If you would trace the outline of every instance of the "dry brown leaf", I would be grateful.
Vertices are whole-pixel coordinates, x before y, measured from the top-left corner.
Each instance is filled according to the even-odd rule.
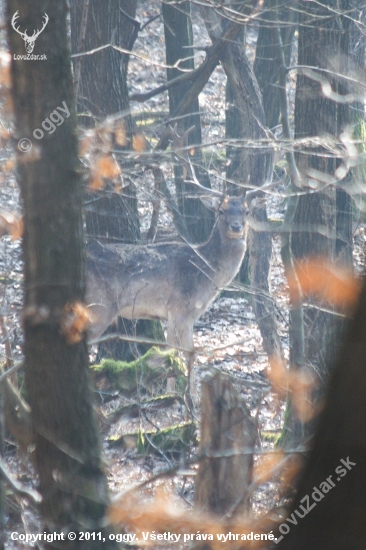
[[[329,303],[337,307],[345,308],[351,308],[356,304],[360,291],[360,283],[356,280],[351,272],[345,269],[330,264],[321,259],[313,258],[299,263],[296,268],[296,276],[304,295],[317,295],[320,299]],[[297,283],[295,277],[289,277],[289,288],[292,296],[296,296]]]
[[[132,142],[132,146],[134,151],[139,153],[145,151],[147,148],[147,143],[146,139],[143,134],[135,134],[133,137]]]
[[[4,212],[0,214],[0,236],[7,232],[11,236],[12,240],[16,240],[20,238],[23,234],[24,228],[23,220],[21,216],[8,212]]]
[[[103,178],[108,179],[114,179],[120,175],[120,170],[117,163],[114,158],[109,155],[104,155],[98,159],[95,165],[95,170],[98,175]]]
[[[126,146],[127,142],[127,138],[124,124],[121,120],[118,125],[117,124],[114,131],[116,143],[122,147]]]
[[[296,417],[300,422],[305,423],[309,422],[315,415],[315,411],[311,401],[307,400],[307,398],[303,395],[299,396],[299,395],[292,394],[291,398],[293,404]]]
[[[288,388],[289,381],[288,372],[284,363],[276,358],[270,358],[270,365],[267,369],[267,375],[275,392],[281,395],[285,394]]]
[[[266,454],[261,456],[258,460],[253,469],[253,479],[256,484],[261,484],[269,480],[273,475],[276,468],[283,460],[285,455],[281,450],[276,452],[270,452]]]
[[[95,191],[102,189],[105,185],[105,183],[102,178],[98,175],[92,172],[90,180],[88,186],[90,190]]]
[[[68,344],[75,344],[81,341],[91,321],[91,316],[89,310],[86,305],[80,302],[74,302],[65,306],[62,313],[61,322],[61,332],[66,338]]]
[[[5,172],[13,171],[15,167],[15,159],[13,158],[8,158],[2,166],[2,171]]]
[[[80,138],[79,143],[79,154],[80,156],[84,156],[88,154],[92,149],[95,141],[95,135],[94,131],[88,131]]]
[[[10,138],[11,136],[11,135],[10,131],[2,126],[0,126],[0,138],[6,140]]]
[[[297,454],[288,457],[285,464],[280,476],[281,484],[283,490],[285,490],[292,485],[296,475],[298,474],[302,466],[303,462],[302,458]]]
[[[291,399],[293,403],[295,412],[300,421],[306,422],[310,420],[316,412],[312,403],[312,394],[315,384],[315,380],[308,372],[301,370],[287,370],[284,363],[276,359],[270,359],[270,368],[267,368],[267,374],[273,389],[278,395],[282,397],[289,391],[291,395]]]
[[[11,74],[10,70],[11,64],[11,57],[10,53],[4,50],[0,51],[0,84],[5,87],[10,89],[11,85]]]
[[[307,422],[314,416],[315,412],[312,402],[312,392],[314,388],[315,382],[312,376],[307,371],[293,371],[289,373],[289,388],[291,392],[291,397],[297,417],[301,422]]]
[[[128,492],[111,505],[109,512],[109,518],[112,523],[122,525],[127,530],[136,534],[139,540],[139,546],[156,546],[156,541],[146,540],[142,537],[142,532],[148,532],[163,533],[167,531],[183,534],[180,541],[184,540],[184,534],[189,535],[204,534],[211,535],[213,540],[208,540],[211,550],[223,550],[223,540],[218,540],[217,535],[230,532],[239,535],[238,541],[230,540],[225,541],[225,548],[240,549],[249,548],[263,548],[268,547],[268,541],[251,540],[246,542],[240,539],[240,535],[252,533],[265,533],[272,529],[273,525],[268,529],[268,521],[254,520],[249,524],[244,521],[236,521],[226,522],[216,516],[203,513],[197,509],[193,511],[187,510],[178,505],[176,500],[162,492],[155,498],[149,501],[139,500],[133,492]],[[203,539],[190,539],[191,544]]]

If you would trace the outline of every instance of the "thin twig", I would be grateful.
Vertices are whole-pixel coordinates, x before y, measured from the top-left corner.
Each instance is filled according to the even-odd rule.
[[[24,367],[24,363],[22,362],[21,362],[14,365],[7,370],[1,375],[0,376],[0,384],[2,384],[8,377],[16,372],[21,368]]]
[[[30,489],[26,487],[11,476],[11,474],[3,460],[0,457],[0,470],[1,476],[10,487],[17,493],[30,499],[33,503],[38,505],[42,501],[42,497],[40,493],[34,489]]]

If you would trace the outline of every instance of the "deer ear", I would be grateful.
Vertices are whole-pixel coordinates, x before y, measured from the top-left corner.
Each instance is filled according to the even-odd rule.
[[[210,210],[217,212],[221,204],[222,200],[220,197],[206,196],[201,196],[200,199],[204,206]]]

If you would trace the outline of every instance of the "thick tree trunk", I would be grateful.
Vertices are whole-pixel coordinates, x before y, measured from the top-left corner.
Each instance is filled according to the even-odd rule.
[[[340,73],[346,76],[362,75],[365,59],[365,36],[360,29],[365,23],[365,9],[363,3],[359,0],[343,0],[340,5],[345,13],[352,13],[352,17],[342,17],[341,24],[343,30],[340,41],[340,56],[337,63]],[[351,194],[351,183],[354,178],[363,178],[365,174],[359,174],[357,166],[351,169],[346,178],[341,183],[341,189],[338,185],[336,192],[336,251],[337,261],[349,268],[353,268],[353,202]],[[338,103],[338,121],[339,133],[346,131],[352,134],[355,139],[363,139],[362,135],[364,126],[364,113],[363,92],[348,81],[341,79],[338,84],[338,93],[343,95],[350,94],[359,95],[359,99],[352,103]],[[363,153],[363,147],[358,146],[358,150]]]
[[[12,80],[17,139],[26,138],[34,143],[30,153],[18,152],[18,175],[23,203],[25,229],[23,243],[25,298],[23,317],[25,341],[24,345],[26,382],[33,423],[35,446],[35,458],[43,500],[41,508],[46,528],[51,531],[100,531],[107,537],[106,531],[102,526],[108,503],[107,485],[102,466],[101,449],[91,395],[86,342],[82,324],[74,339],[67,325],[72,322],[72,311],[84,298],[84,239],[81,209],[82,195],[76,134],[76,118],[66,20],[67,14],[66,3],[43,0],[34,5],[24,0],[8,0],[7,5],[8,35],[11,53],[24,55],[24,43],[19,34],[15,33],[10,24],[13,15],[18,9],[20,25],[24,29],[39,29],[45,14],[49,17],[47,26],[37,39],[34,53],[47,55],[46,61],[12,60]],[[69,114],[53,133],[35,141],[33,133],[56,109],[67,106]],[[100,542],[78,540],[78,535],[75,542],[61,542],[59,548],[100,548]],[[107,540],[106,548],[116,547]]]
[[[185,1],[178,5],[162,2],[162,11],[164,19],[166,58],[167,65],[172,66],[181,59],[180,68],[194,70],[193,32],[190,16],[190,2]],[[186,198],[186,194],[192,195],[196,190],[192,185],[184,184],[184,179],[191,174],[185,176],[183,166],[178,162],[174,167],[175,182],[179,208],[184,217],[189,236],[193,243],[202,242],[208,239],[212,229],[214,218],[213,214],[205,208],[199,199]],[[200,118],[198,97],[185,116],[177,122],[177,131],[180,136],[190,128],[194,127],[187,137],[187,144],[195,145],[193,154],[187,151],[178,151],[179,156],[189,156],[191,162],[195,169],[196,175],[202,186],[210,187],[209,177],[202,164],[202,152],[200,147],[202,143],[201,124]],[[169,89],[169,106],[171,117],[175,112],[181,100],[189,90],[191,85],[188,81]],[[167,68],[167,81],[172,80],[183,73],[178,69]],[[175,125],[174,119],[171,125]]]
[[[112,48],[108,47],[91,55],[76,57],[74,61],[74,73],[77,79],[76,85],[78,90],[77,104],[79,113],[88,114],[80,119],[82,124],[90,126],[110,115],[126,112],[123,120],[128,141],[127,149],[131,147],[131,140],[135,129],[129,111],[129,105],[127,83],[127,56]],[[74,54],[92,50],[112,43],[123,48],[128,48],[134,26],[121,11],[121,9],[131,17],[135,17],[137,0],[112,1],[108,0],[101,2],[94,0],[79,2],[71,0],[71,26],[72,48]],[[91,194],[88,198],[86,210],[86,219],[87,233],[94,237],[111,242],[119,241],[136,242],[140,236],[135,189],[131,186],[124,188],[123,194],[115,193],[113,186],[108,186],[106,190]]]
[[[284,46],[284,54],[286,66],[289,66],[291,57],[293,38],[297,22],[297,14],[292,1],[279,5],[278,0],[266,0],[264,7],[265,11],[260,19],[259,30],[256,49],[256,55],[254,65],[254,70],[261,92],[266,124],[269,128],[274,128],[279,122],[280,110],[279,87],[278,89],[279,78],[279,74],[275,51],[276,38],[275,34],[277,31],[278,21],[280,25],[282,42]]]
[[[115,150],[121,150],[121,162],[124,175],[128,173],[130,165],[123,155],[123,151],[132,149],[132,139],[136,131],[130,112],[127,83],[128,56],[109,47],[90,55],[74,59],[74,71],[78,93],[78,113],[87,113],[89,118],[81,117],[81,121],[90,126],[110,115],[125,112],[123,118],[127,143],[125,147],[114,145]],[[135,27],[128,17],[135,18],[137,0],[100,1],[94,0],[79,2],[72,0],[71,5],[71,23],[73,52],[87,51],[112,43],[126,49],[130,47]],[[113,184],[107,185],[106,189],[88,194],[84,204],[87,234],[88,238],[106,242],[136,243],[140,238],[140,230],[135,189],[132,182],[121,193],[116,193]],[[146,346],[133,344],[120,340],[112,341],[99,345],[98,359],[108,356],[116,359],[133,360],[137,354],[144,354],[147,350]],[[124,334],[151,337],[155,333],[158,340],[164,340],[160,322],[148,321],[139,321],[135,323],[125,319],[118,319],[118,325],[107,330],[114,333],[119,331]]]
[[[258,84],[241,43],[232,41],[220,55],[220,60],[229,81],[233,100],[233,104],[240,127],[240,139],[254,141],[266,138],[264,115]],[[250,265],[251,283],[253,290],[253,307],[261,334],[264,348],[270,359],[277,361],[283,359],[282,347],[278,334],[273,302],[270,296],[268,279],[269,275],[272,246],[270,234],[265,231],[257,231],[249,230]],[[251,185],[259,187],[265,183],[272,165],[271,154],[262,147],[244,147],[237,147],[237,153],[231,160],[236,163],[236,170],[232,173],[229,188],[231,192],[242,193],[246,190],[240,187],[249,181]],[[201,8],[210,37],[214,42],[222,31],[220,19],[211,8]],[[257,221],[265,226],[268,220],[265,207],[257,210],[253,215]]]
[[[294,257],[298,260],[316,256],[333,263],[337,255],[341,255],[341,261],[349,266],[351,261],[352,241],[352,210],[350,197],[341,189],[326,185],[317,179],[317,173],[333,178],[340,163],[335,156],[329,155],[329,151],[325,146],[305,151],[297,155],[297,163],[302,177],[303,191],[310,192],[299,197],[293,227],[307,228],[293,233],[291,238]],[[340,16],[338,18],[330,17],[335,7],[335,3],[330,1],[319,5],[309,5],[300,17],[298,65],[336,71],[340,64],[343,68],[343,73],[347,73],[345,56],[349,56],[349,18]],[[306,137],[331,136],[337,139],[350,121],[350,104],[340,104],[324,95],[318,78],[322,78],[324,84],[329,82],[333,90],[339,93],[347,93],[345,82],[332,77],[330,72],[316,71],[314,79],[300,71],[297,81],[295,109],[295,137],[300,139]],[[340,318],[331,312],[322,310],[322,303],[320,299],[314,307],[304,307],[305,333],[305,368],[314,369],[318,376],[321,385],[315,396],[315,406],[324,393],[324,382],[327,378],[330,361],[335,357],[339,340],[344,324]],[[292,447],[312,435],[314,428],[313,421],[304,426],[293,418],[290,405],[286,418],[283,443]],[[294,349],[292,343],[292,327],[290,327],[290,350]],[[290,351],[290,363],[295,366],[293,355]],[[313,193],[314,185],[318,185],[318,191]],[[347,187],[347,183],[343,181],[341,185]]]

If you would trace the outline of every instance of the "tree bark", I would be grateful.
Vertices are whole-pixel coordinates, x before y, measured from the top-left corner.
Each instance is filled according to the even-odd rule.
[[[291,57],[293,38],[297,22],[297,10],[295,10],[292,1],[282,4],[278,7],[278,0],[266,0],[264,7],[264,12],[259,24],[259,30],[256,49],[256,55],[254,65],[254,71],[261,92],[266,124],[271,130],[279,123],[280,107],[279,91],[278,89],[279,77],[278,66],[276,62],[275,48],[276,40],[275,34],[279,22],[280,26],[282,42],[284,46],[284,54],[286,66],[289,66]]]
[[[164,21],[164,25],[166,56],[167,65],[172,66],[180,59],[179,68],[194,70],[193,30],[190,15],[190,2],[185,1],[178,5],[162,2],[162,10]],[[211,232],[214,220],[213,213],[207,210],[199,199],[186,198],[186,194],[192,195],[195,191],[194,186],[184,183],[184,167],[179,162],[174,165],[175,182],[179,208],[185,220],[190,240],[195,243],[203,242],[208,239]],[[179,151],[178,154],[182,156],[188,156],[195,170],[196,175],[202,186],[210,187],[210,180],[207,172],[202,164],[202,154],[201,147],[202,143],[201,120],[199,109],[198,97],[185,116],[177,122],[177,133],[182,136],[189,128],[194,127],[187,137],[187,143],[182,145],[192,145],[193,154],[187,151]],[[189,80],[182,84],[169,89],[169,108],[171,117],[175,112],[182,98],[188,91],[191,85]],[[167,81],[172,80],[182,74],[179,69],[167,68]],[[171,125],[175,125],[174,119]]]
[[[239,397],[230,380],[221,373],[217,373],[202,384],[201,412],[202,416],[199,454],[202,458],[195,483],[195,504],[197,508],[207,511],[221,517],[227,514],[231,517],[246,513],[250,510],[250,498],[248,494],[248,489],[252,479],[253,457],[254,446],[256,441],[256,432],[253,421],[245,404]]]
[[[81,117],[81,122],[88,126],[120,112],[124,113],[123,120],[127,143],[124,148],[114,143],[114,150],[121,150],[120,160],[124,175],[128,174],[132,166],[124,156],[124,151],[132,150],[132,139],[137,130],[131,116],[127,84],[128,56],[109,47],[90,55],[74,59],[74,72],[78,80],[76,84],[78,91],[78,113],[88,113],[88,118]],[[136,14],[137,0],[124,0],[100,2],[96,0],[78,2],[74,0],[71,4],[71,24],[73,52],[87,51],[112,43],[126,49],[130,48],[135,28],[129,17],[133,19]],[[91,240],[95,238],[103,242],[112,242],[137,243],[140,238],[140,229],[135,188],[132,181],[129,186],[125,187],[122,193],[115,192],[113,184],[108,184],[105,190],[88,193],[84,206],[87,235]],[[160,322],[142,321],[132,322],[126,319],[119,319],[117,325],[106,330],[110,332],[152,337],[156,333],[158,341],[164,339]],[[147,350],[146,346],[111,340],[100,345],[98,351],[98,361],[105,356],[131,361],[139,354],[144,354]]]
[[[259,88],[242,44],[232,40],[220,55],[220,60],[229,81],[233,98],[233,103],[240,128],[240,139],[254,141],[266,138],[264,115]],[[250,265],[251,285],[253,289],[253,307],[261,334],[265,351],[268,355],[270,360],[282,360],[283,355],[281,342],[278,334],[273,302],[269,292],[269,274],[272,251],[272,244],[270,234],[265,231],[254,231],[250,229],[249,234]],[[237,147],[237,153],[231,162],[236,162],[237,169],[232,173],[228,188],[231,193],[242,194],[245,190],[245,182],[258,187],[264,184],[272,166],[271,153],[263,147],[243,147]],[[201,8],[210,37],[214,44],[218,37],[222,33],[220,20],[211,8]],[[253,215],[257,221],[265,226],[268,221],[265,206],[256,211]]]
[[[350,117],[349,105],[338,103],[324,94],[321,85],[329,83],[335,92],[345,93],[344,82],[335,76],[330,76],[340,63],[344,66],[349,49],[348,43],[349,37],[348,32],[343,27],[349,28],[348,17],[340,15],[336,19],[332,14],[336,6],[335,2],[330,1],[322,4],[307,6],[307,11],[301,13],[299,23],[299,65],[319,68],[312,77],[300,70],[297,79],[295,110],[295,138],[331,136],[336,140]],[[298,198],[298,203],[294,219],[294,227],[306,228],[292,233],[291,240],[292,250],[296,260],[304,259],[315,256],[331,263],[335,261],[337,254],[343,254],[343,262],[351,262],[351,249],[346,250],[352,239],[352,210],[349,198],[340,187],[325,185],[316,179],[318,172],[333,179],[340,162],[335,155],[330,155],[326,146],[317,148],[305,149],[297,155],[297,164],[302,177],[303,191],[309,191]],[[314,370],[318,377],[320,385],[314,396],[314,408],[324,393],[324,383],[328,376],[329,366],[337,351],[337,344],[345,325],[338,316],[322,309],[322,303],[320,299],[313,307],[304,305],[305,347],[305,364],[300,367]],[[283,444],[292,447],[311,436],[314,430],[313,420],[304,426],[293,417],[290,405],[286,415]],[[293,355],[293,327],[290,326],[290,363],[294,368],[298,368]],[[318,186],[317,193],[309,192],[314,190],[314,185]],[[347,6],[342,7],[348,13]],[[338,212],[338,207],[344,210]]]
[[[135,129],[130,113],[127,84],[128,57],[110,47],[89,55],[74,58],[74,72],[79,79],[77,83],[78,92],[77,103],[79,113],[87,116],[80,117],[80,123],[85,126],[93,126],[110,115],[122,112],[126,113],[123,119],[127,141],[126,149],[132,149],[131,142]],[[96,0],[89,0],[86,14],[83,13],[85,2],[71,1],[71,24],[72,52],[76,54],[94,49],[112,43],[123,48],[128,48],[134,27],[121,10],[125,12],[131,17],[135,17],[137,0],[107,0],[103,2]],[[88,195],[88,205],[85,210],[87,233],[94,237],[110,242],[120,241],[127,242],[137,242],[140,236],[135,187],[131,183],[122,194],[115,192],[113,186],[108,186],[105,190]],[[127,168],[124,164],[124,171],[128,172]],[[85,27],[83,37],[83,24]],[[86,21],[82,20],[85,15]]]
[[[67,3],[42,0],[35,6],[24,0],[8,0],[7,5],[7,23],[10,48],[13,54],[24,54],[24,44],[19,34],[15,33],[10,23],[14,13],[19,10],[20,23],[23,29],[39,29],[45,13],[49,18],[47,26],[37,39],[34,53],[47,54],[47,61],[13,60],[11,68],[17,139],[26,138],[33,142],[33,150],[29,153],[18,152],[18,176],[24,208],[24,231],[23,246],[25,294],[23,315],[24,331],[25,378],[32,415],[35,445],[35,458],[39,479],[39,489],[43,498],[41,509],[46,528],[50,531],[100,531],[107,536],[107,529],[102,527],[108,504],[108,492],[102,465],[101,449],[91,395],[87,348],[83,324],[75,334],[75,340],[66,325],[72,321],[72,307],[77,308],[84,298],[84,239],[81,209],[82,191],[76,133],[76,118],[66,20],[67,16]],[[51,135],[46,133],[37,143],[32,133],[59,107],[67,106],[69,114]],[[100,542],[78,540],[60,543],[60,548],[100,548]],[[116,548],[107,538],[107,548]]]

